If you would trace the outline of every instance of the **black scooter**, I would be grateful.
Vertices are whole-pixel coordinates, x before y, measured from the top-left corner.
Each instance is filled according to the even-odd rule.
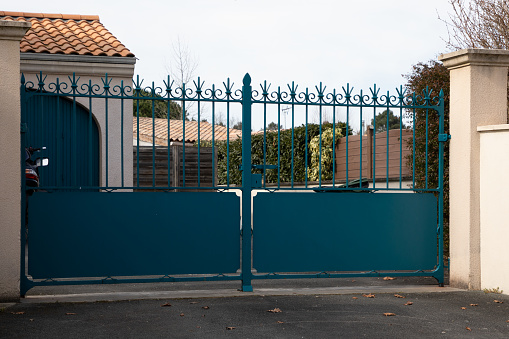
[[[27,195],[32,195],[35,190],[40,185],[38,168],[43,166],[47,166],[49,162],[48,158],[36,158],[35,160],[31,160],[34,153],[38,152],[42,149],[43,151],[47,147],[38,148],[34,148],[30,147],[25,149],[25,181],[27,189]]]

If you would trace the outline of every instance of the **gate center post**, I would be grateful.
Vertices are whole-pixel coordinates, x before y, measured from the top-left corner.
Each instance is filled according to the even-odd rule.
[[[251,176],[251,118],[252,96],[251,77],[247,72],[243,79],[242,96],[242,185],[242,250],[241,254],[242,258],[242,292],[253,292],[251,281],[252,277],[251,266],[252,259],[251,242],[252,235],[251,220],[251,193],[252,189]]]

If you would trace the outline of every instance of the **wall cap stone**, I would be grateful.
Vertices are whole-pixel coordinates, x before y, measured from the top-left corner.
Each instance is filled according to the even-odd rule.
[[[20,41],[28,30],[33,25],[29,22],[22,22],[14,21],[0,20],[0,40],[9,40]]]
[[[481,133],[484,132],[496,132],[500,131],[501,132],[505,131],[509,131],[509,124],[500,124],[498,125],[493,125],[479,126],[477,127],[477,131]]]
[[[462,50],[440,55],[437,59],[443,62],[444,66],[450,70],[463,67],[472,66],[509,67],[509,50],[483,49],[462,49]]]

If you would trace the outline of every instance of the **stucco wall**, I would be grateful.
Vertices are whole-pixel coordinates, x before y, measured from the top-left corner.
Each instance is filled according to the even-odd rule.
[[[19,79],[19,60],[20,56],[19,43],[21,39],[30,26],[30,23],[0,21],[0,164],[0,301],[19,300],[20,256],[21,204],[20,142],[20,114]]]
[[[46,77],[45,81],[46,87],[57,79],[70,85],[71,81],[67,78],[74,73],[79,80],[78,85],[92,83],[100,86],[99,94],[102,90],[104,85],[102,79],[107,73],[110,80],[110,93],[115,93],[115,86],[120,86],[122,81],[125,86],[132,86],[132,79],[134,71],[134,58],[71,56],[57,56],[22,54],[21,59],[21,71],[25,76],[27,82],[31,81],[37,84],[37,75],[41,70]],[[122,187],[121,156],[122,137],[121,132],[123,126],[124,186],[132,186],[133,179],[132,126],[132,100],[123,100],[123,122],[121,114],[121,100],[109,99],[106,106],[106,99],[92,99],[92,112],[98,124],[100,139],[101,186]],[[89,98],[76,98],[85,107],[90,109]],[[108,142],[106,142],[106,107],[108,112]],[[108,179],[106,183],[106,162],[108,166]]]
[[[488,289],[498,288],[509,294],[509,247],[507,243],[509,236],[509,215],[507,211],[509,204],[509,182],[506,177],[509,172],[509,124],[477,127],[480,134],[480,222],[481,278],[481,289]]]

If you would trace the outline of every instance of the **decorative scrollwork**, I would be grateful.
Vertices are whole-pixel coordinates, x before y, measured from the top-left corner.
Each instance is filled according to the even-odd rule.
[[[243,89],[234,87],[234,83],[228,78],[219,88],[214,84],[210,87],[206,87],[205,82],[198,78],[187,84],[179,84],[168,76],[163,82],[163,87],[155,86],[154,82],[149,86],[145,86],[138,75],[129,86],[122,81],[118,84],[112,85],[113,78],[107,74],[94,84],[91,80],[85,82],[75,74],[67,77],[69,81],[61,81],[57,78],[54,82],[46,83],[47,76],[40,72],[36,77],[36,82],[26,81],[22,74],[21,85],[28,91],[33,91],[58,94],[69,96],[76,96],[141,99],[191,101],[241,102],[244,96]],[[258,87],[251,89],[250,97],[252,103],[299,105],[344,106],[356,107],[419,108],[438,106],[443,100],[444,95],[442,91],[436,96],[432,89],[427,88],[421,93],[407,93],[407,89],[403,85],[396,89],[396,94],[385,93],[380,95],[380,88],[375,84],[367,92],[362,90],[354,94],[354,88],[348,83],[339,90],[327,91],[327,87],[321,83],[311,91],[308,87],[301,91],[294,81],[286,86],[287,90],[283,90],[280,86],[271,91],[271,84],[265,81]],[[243,82],[247,82],[250,87],[250,77]]]

